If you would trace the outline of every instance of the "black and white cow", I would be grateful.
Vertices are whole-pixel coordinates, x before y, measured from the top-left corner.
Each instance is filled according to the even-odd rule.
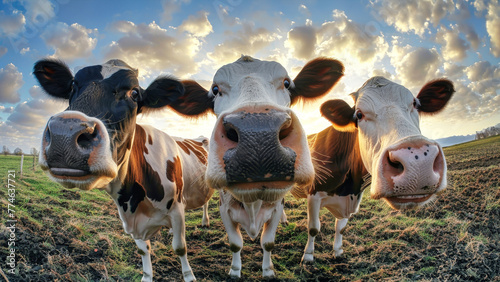
[[[221,218],[227,231],[233,258],[229,275],[241,277],[241,262],[240,251],[244,244],[239,228],[243,227],[252,239],[257,238],[262,228],[261,243],[263,250],[263,277],[274,276],[271,254],[274,244],[276,230],[283,213],[283,197],[296,185],[309,185],[314,179],[314,170],[305,133],[297,117],[289,106],[301,99],[313,99],[327,94],[343,74],[343,66],[339,61],[326,58],[315,59],[305,65],[295,79],[291,79],[283,66],[277,62],[260,60],[244,55],[236,61],[222,67],[216,72],[211,89],[206,90],[194,81],[183,81],[187,94],[170,105],[184,114],[197,116],[212,111],[218,116],[210,143],[206,178],[209,186],[220,191],[221,202],[220,207]]]
[[[181,261],[184,281],[196,280],[186,257],[185,226],[184,212],[204,205],[203,225],[208,225],[207,203],[214,191],[206,185],[204,175],[206,170],[208,140],[204,138],[192,139],[174,138],[150,126],[136,124],[136,118],[138,114],[159,110],[177,100],[184,92],[184,86],[178,81],[169,77],[159,77],[146,89],[140,88],[138,80],[138,72],[120,60],[111,60],[102,65],[88,66],[78,71],[74,77],[65,64],[55,60],[41,60],[34,65],[34,74],[43,88],[51,97],[69,100],[68,109],[50,118],[43,133],[40,160],[41,168],[47,172],[51,179],[69,188],[75,187],[85,190],[104,188],[115,201],[126,233],[131,234],[139,248],[143,264],[143,281],[152,281],[153,272],[150,255],[150,238],[164,226],[171,227],[173,231],[173,248]]]

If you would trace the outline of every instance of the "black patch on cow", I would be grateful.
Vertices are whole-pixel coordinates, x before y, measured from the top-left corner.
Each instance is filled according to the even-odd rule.
[[[173,199],[172,199],[167,202],[167,206],[166,207],[168,211],[171,207],[173,203]]]
[[[135,182],[132,185],[123,187],[119,192],[118,191],[119,196],[117,200],[119,205],[122,206],[123,210],[126,212],[128,208],[127,202],[129,202],[130,206],[130,212],[133,213],[135,212],[140,202],[144,200],[145,194],[144,188],[139,183]]]

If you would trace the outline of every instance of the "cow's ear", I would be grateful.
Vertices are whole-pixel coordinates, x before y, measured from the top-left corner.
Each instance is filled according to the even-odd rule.
[[[147,89],[143,91],[142,96],[139,102],[139,109],[141,113],[145,113],[154,111],[156,109],[160,109],[172,103],[181,97],[184,93],[184,88],[181,82],[174,78],[165,76],[166,77],[159,77],[149,85]]]
[[[204,116],[209,113],[213,113],[214,105],[214,99],[208,95],[208,91],[196,82],[192,80],[185,80],[181,82],[183,83],[185,90],[185,94],[175,101],[169,105],[174,110],[179,114],[191,117],[200,117]]]
[[[332,100],[328,100],[322,104],[320,110],[323,116],[330,121],[335,129],[339,131],[346,132],[352,132],[356,130],[356,122],[354,118],[354,108],[349,106],[344,100],[336,99]]]
[[[430,114],[439,112],[443,109],[455,91],[454,87],[452,82],[446,79],[440,79],[429,82],[422,88],[417,96],[418,102],[416,103],[416,107],[420,113],[426,113]]]
[[[337,83],[344,73],[344,65],[339,61],[328,58],[317,58],[307,63],[302,69],[294,80],[294,87],[290,88],[292,105],[300,99],[311,99],[318,98],[328,93],[333,86]]]
[[[41,86],[45,92],[54,97],[58,98],[69,99],[70,94],[72,90],[73,76],[67,65],[60,61],[48,59],[37,61],[34,66],[33,73]]]

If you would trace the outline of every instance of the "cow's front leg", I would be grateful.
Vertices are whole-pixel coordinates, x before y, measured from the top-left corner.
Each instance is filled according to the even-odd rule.
[[[314,262],[314,244],[315,236],[319,233],[320,229],[320,225],[319,214],[321,207],[321,196],[317,193],[313,195],[308,195],[307,200],[308,230],[308,241],[304,251],[304,254],[302,258],[302,263],[309,262]]]
[[[181,202],[176,202],[172,207],[170,211],[171,222],[172,224],[173,237],[172,244],[174,252],[179,256],[181,262],[182,270],[184,281],[195,281],[196,279],[189,264],[187,257],[187,251],[185,237],[185,219],[184,204]]]
[[[239,224],[233,221],[230,216],[228,210],[221,205],[220,210],[220,215],[227,233],[230,245],[230,249],[232,253],[232,259],[231,268],[228,275],[235,277],[241,277],[241,266],[242,268],[240,252],[243,246],[243,240],[239,226]]]
[[[141,280],[143,282],[151,282],[152,280],[153,275],[150,248],[151,250],[150,242],[149,240],[145,241],[139,239],[135,239],[136,245],[138,246],[139,250],[139,254],[141,255],[143,267],[143,276]]]
[[[274,269],[271,257],[271,251],[273,251],[276,232],[278,226],[284,212],[283,206],[283,202],[276,203],[276,208],[270,220],[264,224],[262,233],[261,238],[261,246],[263,249],[263,264],[262,262],[263,277],[275,277]]]
[[[209,206],[209,202],[207,201],[203,206],[203,212],[202,223],[202,227],[208,227],[210,226],[208,210]]]
[[[342,219],[336,219],[335,227],[335,231],[334,246],[335,257],[339,257],[342,255],[343,251],[341,247],[342,247],[342,240],[343,230],[348,222],[348,218],[344,218]]]

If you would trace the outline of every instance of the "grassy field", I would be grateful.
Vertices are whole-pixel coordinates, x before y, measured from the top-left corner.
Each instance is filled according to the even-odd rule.
[[[286,210],[290,225],[278,227],[275,251],[272,257],[277,275],[276,281],[321,281],[384,280],[456,281],[471,280],[500,282],[500,136],[444,148],[448,164],[449,187],[435,203],[419,210],[402,212],[393,211],[383,202],[371,200],[367,191],[359,213],[351,217],[344,234],[344,254],[342,258],[333,258],[334,217],[323,210],[321,215],[322,229],[316,240],[316,263],[302,266],[300,262],[307,238],[305,201],[286,197]],[[38,168],[33,172],[33,157],[25,157],[24,176],[16,174],[15,217],[18,221],[16,225],[16,274],[7,274],[8,239],[11,233],[6,227],[8,201],[7,186],[8,170],[19,170],[19,156],[0,156],[0,205],[2,212],[0,232],[0,247],[1,267],[11,281],[138,281],[141,277],[141,260],[133,241],[123,230],[114,203],[104,191],[90,191],[68,190],[50,181]],[[202,281],[227,281],[231,257],[227,238],[218,211],[218,193],[210,201],[211,228],[201,228],[201,210],[187,211],[186,236],[190,263],[197,278]],[[154,275],[157,281],[178,281],[182,279],[179,261],[171,248],[171,236],[165,227],[152,241]],[[244,234],[245,244],[242,253],[242,281],[260,280],[262,254],[258,239],[253,242]]]

